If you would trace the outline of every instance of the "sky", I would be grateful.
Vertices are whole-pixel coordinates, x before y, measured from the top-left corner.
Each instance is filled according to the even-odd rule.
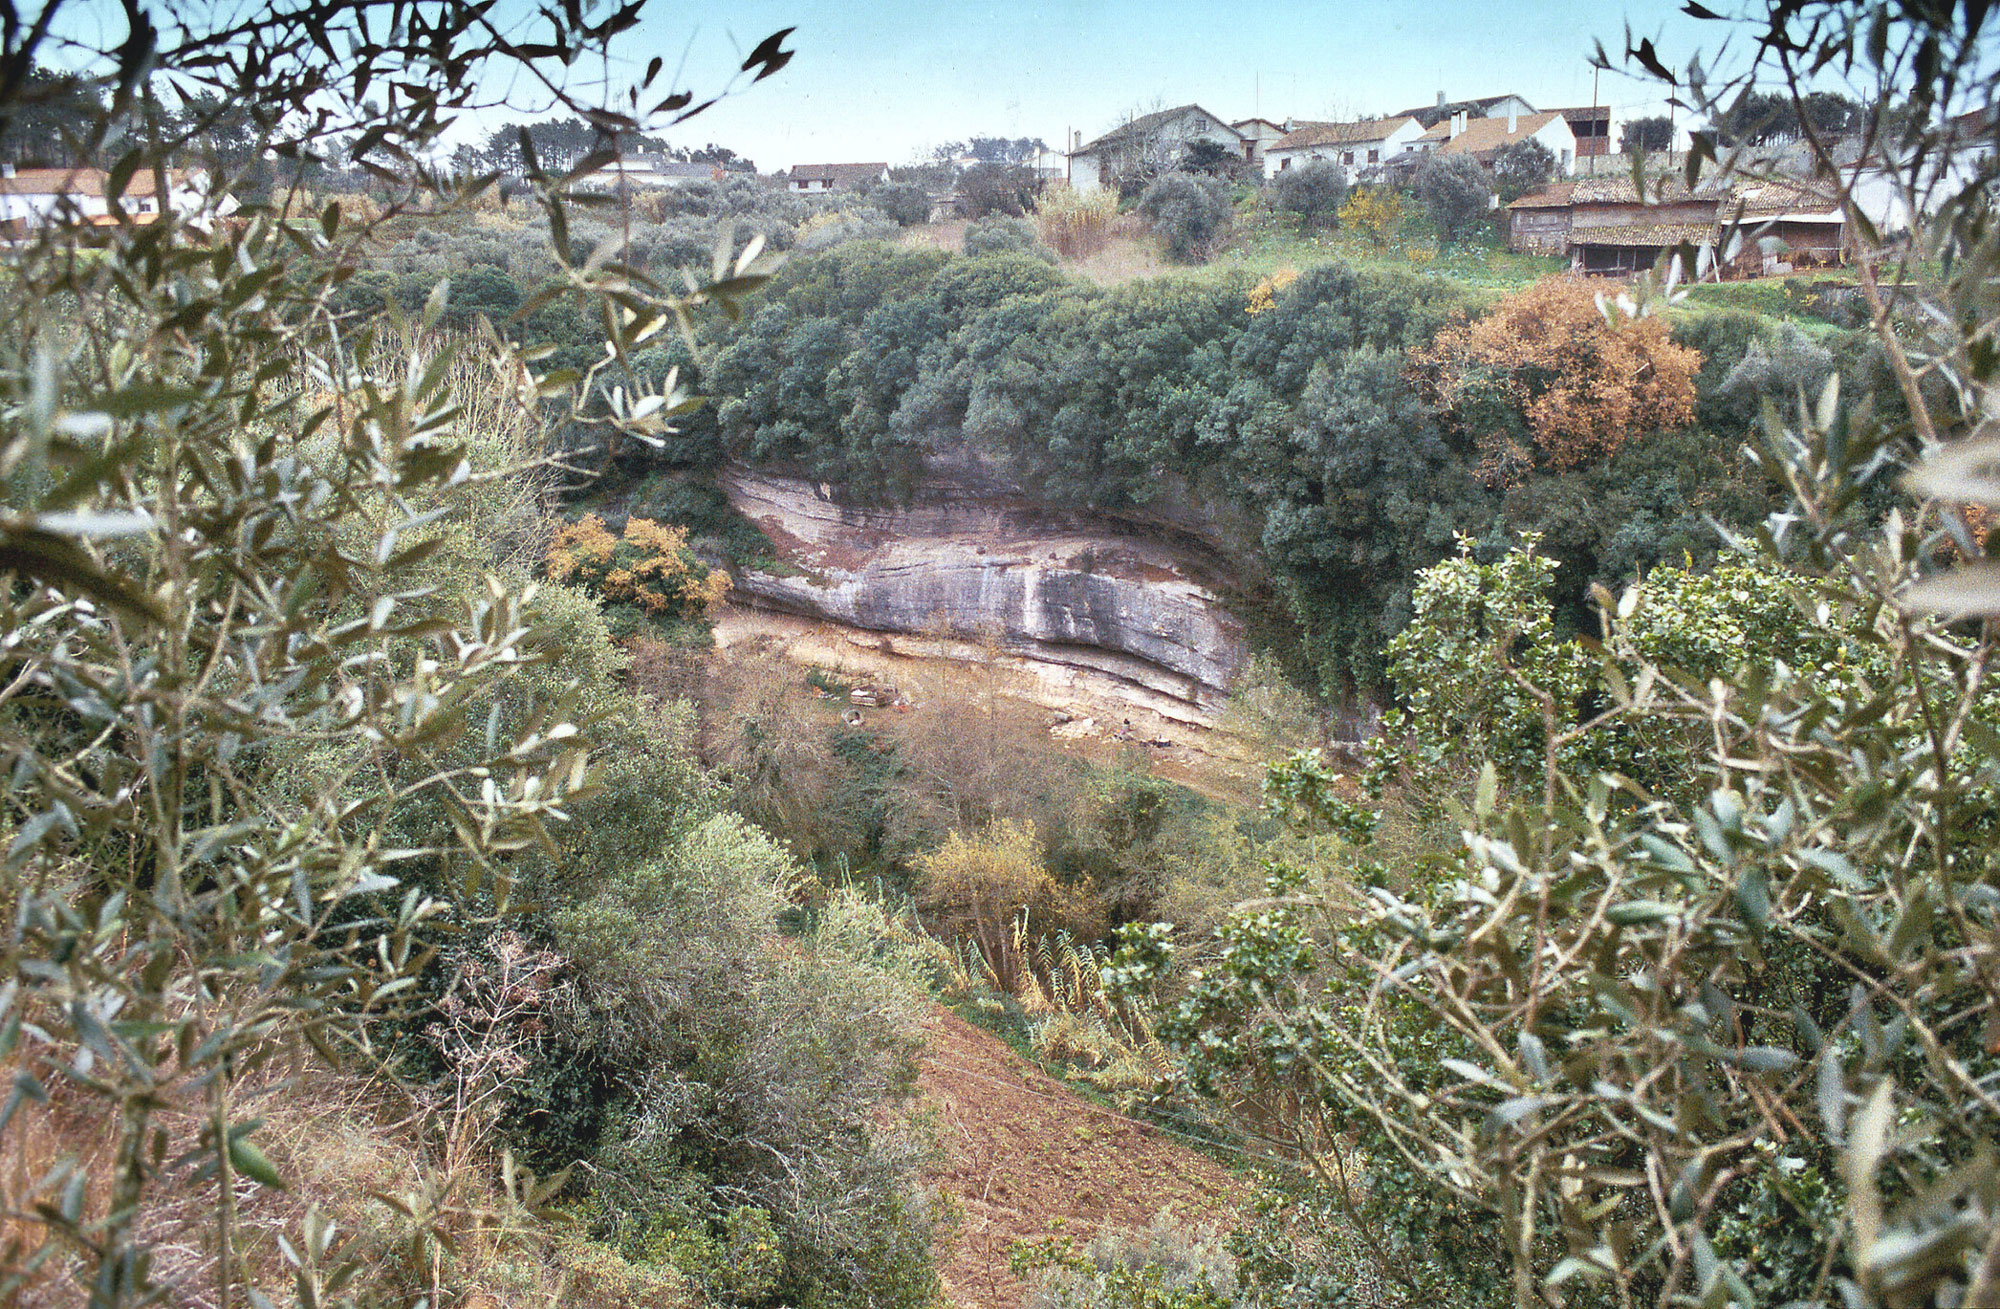
[[[1671,65],[1718,39],[1719,27],[1683,17],[1673,3],[1641,2],[1622,8],[1582,2],[1371,0],[1343,3],[1198,3],[1193,0],[1018,0],[1009,4],[735,0],[706,16],[687,7],[663,7],[647,16],[628,49],[638,66],[657,53],[697,92],[718,88],[756,43],[778,28],[792,26],[790,65],[667,134],[674,145],[726,144],[768,172],[818,162],[910,162],[939,144],[975,136],[1038,137],[1059,148],[1073,130],[1087,142],[1138,112],[1194,101],[1223,118],[1336,119],[1386,113],[1434,102],[1440,90],[1453,100],[1514,92],[1539,108],[1592,104],[1591,40],[1601,39],[1616,61],[1627,30],[1654,39]],[[1622,74],[1600,74],[1596,103],[1612,105],[1616,121],[1666,110],[1658,89]]]

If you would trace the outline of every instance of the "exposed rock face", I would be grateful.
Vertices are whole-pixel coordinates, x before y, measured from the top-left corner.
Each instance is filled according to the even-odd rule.
[[[813,483],[736,469],[722,479],[733,504],[769,534],[796,576],[746,570],[736,578],[735,602],[880,634],[985,640],[1026,661],[1113,682],[1135,702],[1189,721],[1201,721],[1220,704],[1245,653],[1242,626],[1198,577],[1212,577],[1218,561],[1203,557],[1198,542],[1090,517],[1037,511],[998,488],[959,480],[933,483],[909,509],[839,505]]]

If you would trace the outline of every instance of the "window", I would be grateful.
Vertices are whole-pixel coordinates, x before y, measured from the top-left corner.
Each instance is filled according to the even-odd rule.
[[[1370,149],[1367,153],[1367,162],[1372,163],[1378,163],[1380,159],[1380,151],[1378,147],[1377,149]]]
[[[1288,156],[1281,160],[1279,167],[1280,171],[1288,170],[1291,166],[1293,160]]]

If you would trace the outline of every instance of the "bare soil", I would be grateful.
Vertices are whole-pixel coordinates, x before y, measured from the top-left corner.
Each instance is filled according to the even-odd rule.
[[[1083,1243],[1103,1230],[1141,1231],[1164,1210],[1189,1226],[1232,1226],[1247,1207],[1248,1182],[1155,1126],[1136,1121],[1082,1098],[1023,1059],[998,1038],[939,1007],[926,1023],[928,1043],[919,1081],[924,1108],[933,1115],[943,1158],[930,1177],[960,1212],[938,1255],[947,1301],[971,1309],[1018,1309],[1029,1288],[1008,1269],[1013,1243],[1066,1235]]]

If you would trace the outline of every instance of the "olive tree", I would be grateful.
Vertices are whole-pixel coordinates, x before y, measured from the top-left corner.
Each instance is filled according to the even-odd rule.
[[[1337,224],[1342,206],[1347,202],[1349,190],[1345,169],[1327,160],[1314,160],[1297,169],[1288,169],[1278,173],[1272,184],[1272,206],[1278,210],[1296,214],[1301,222],[1310,227],[1331,227]]]
[[[1472,236],[1487,219],[1493,194],[1492,187],[1476,160],[1467,155],[1428,155],[1418,165],[1412,177],[1411,192],[1433,224],[1440,241],[1454,245]]]
[[[1792,410],[1766,405],[1758,459],[1794,502],[1738,548],[1756,566],[1712,584],[1665,572],[1599,598],[1595,639],[1563,639],[1542,620],[1527,556],[1499,566],[1457,560],[1432,574],[1422,608],[1440,624],[1401,650],[1418,744],[1438,742],[1439,711],[1472,712],[1486,743],[1431,762],[1467,768],[1455,848],[1426,862],[1371,859],[1375,820],[1316,758],[1302,756],[1272,775],[1271,792],[1294,819],[1348,841],[1351,890],[1331,899],[1302,873],[1274,877],[1271,896],[1225,927],[1221,964],[1197,980],[1175,1022],[1199,1076],[1283,1126],[1372,1233],[1449,1210],[1467,1256],[1459,1280],[1499,1265],[1514,1305],[1958,1307],[2000,1303],[2000,1042],[2000,897],[1992,852],[2000,808],[2000,701],[1991,688],[2000,592],[1972,506],[1996,505],[1993,162],[1950,147],[1993,138],[1994,57],[1978,10],[1916,10],[1864,2],[1774,6],[1740,66],[1693,61],[1675,75],[1648,40],[1628,53],[1690,102],[1715,107],[1761,84],[1800,100],[1837,73],[1878,107],[1863,132],[1917,222],[1908,243],[1880,244],[1865,193],[1837,171],[1811,114],[1796,118],[1867,255],[1856,268],[1905,407],[1889,410],[1828,380]],[[1384,1264],[1415,1295],[1450,1297],[1451,1283],[1405,1252]],[[1902,463],[1914,501],[1872,518],[1864,497]],[[1641,314],[1674,295],[1679,259],[1630,299]],[[1698,145],[1688,169],[1756,167]]]
[[[519,414],[559,406],[613,440],[656,440],[684,401],[674,385],[593,399],[607,367],[761,281],[755,250],[720,250],[711,279],[664,288],[605,249],[571,260],[568,185],[608,157],[594,150],[556,174],[522,141],[524,170],[552,228],[559,276],[536,297],[577,296],[601,307],[606,354],[580,373],[545,372],[488,328],[478,349],[422,344],[450,305],[443,281],[412,324],[350,322],[334,299],[385,220],[467,203],[496,178],[444,179],[423,162],[443,127],[520,71],[611,138],[696,113],[705,101],[656,87],[659,61],[618,108],[587,104],[563,85],[563,69],[633,27],[637,6],[603,14],[547,4],[498,26],[488,6],[450,2],[418,12],[377,0],[328,0],[223,13],[141,3],[89,18],[92,45],[65,38],[80,15],[51,4],[38,25],[6,24],[2,65],[60,58],[105,106],[83,135],[113,160],[104,189],[111,217],[84,258],[73,231],[47,226],[12,250],[0,312],[0,563],[9,579],[0,596],[0,751],[6,770],[0,1054],[13,1074],[0,1125],[11,1148],[47,1129],[45,1114],[95,1106],[105,1162],[61,1161],[10,1214],[0,1297],[58,1269],[96,1306],[202,1298],[225,1309],[251,1295],[234,1225],[245,1190],[285,1185],[232,1101],[240,1082],[316,1051],[331,1059],[366,1055],[377,1018],[406,1003],[442,919],[507,911],[516,874],[594,785],[583,715],[559,682],[521,676],[550,657],[529,589],[498,565],[470,587],[445,585],[428,565],[450,523],[511,469],[477,468],[453,370],[489,368]],[[138,214],[126,196],[141,174],[165,188],[168,164],[207,129],[204,113],[250,124],[253,160],[298,164],[340,150],[376,175],[387,207],[302,209],[297,189],[237,212]],[[365,1276],[323,1221],[288,1251],[303,1302],[367,1294]],[[206,1232],[162,1229],[161,1195],[204,1191]],[[761,77],[789,59],[775,37],[755,49],[742,70]],[[0,82],[0,137],[28,102],[12,78]]]
[[[1168,253],[1176,262],[1201,263],[1212,255],[1230,226],[1233,212],[1226,185],[1213,178],[1189,173],[1170,173],[1157,178],[1146,189],[1139,202],[1138,211],[1166,242]]]

